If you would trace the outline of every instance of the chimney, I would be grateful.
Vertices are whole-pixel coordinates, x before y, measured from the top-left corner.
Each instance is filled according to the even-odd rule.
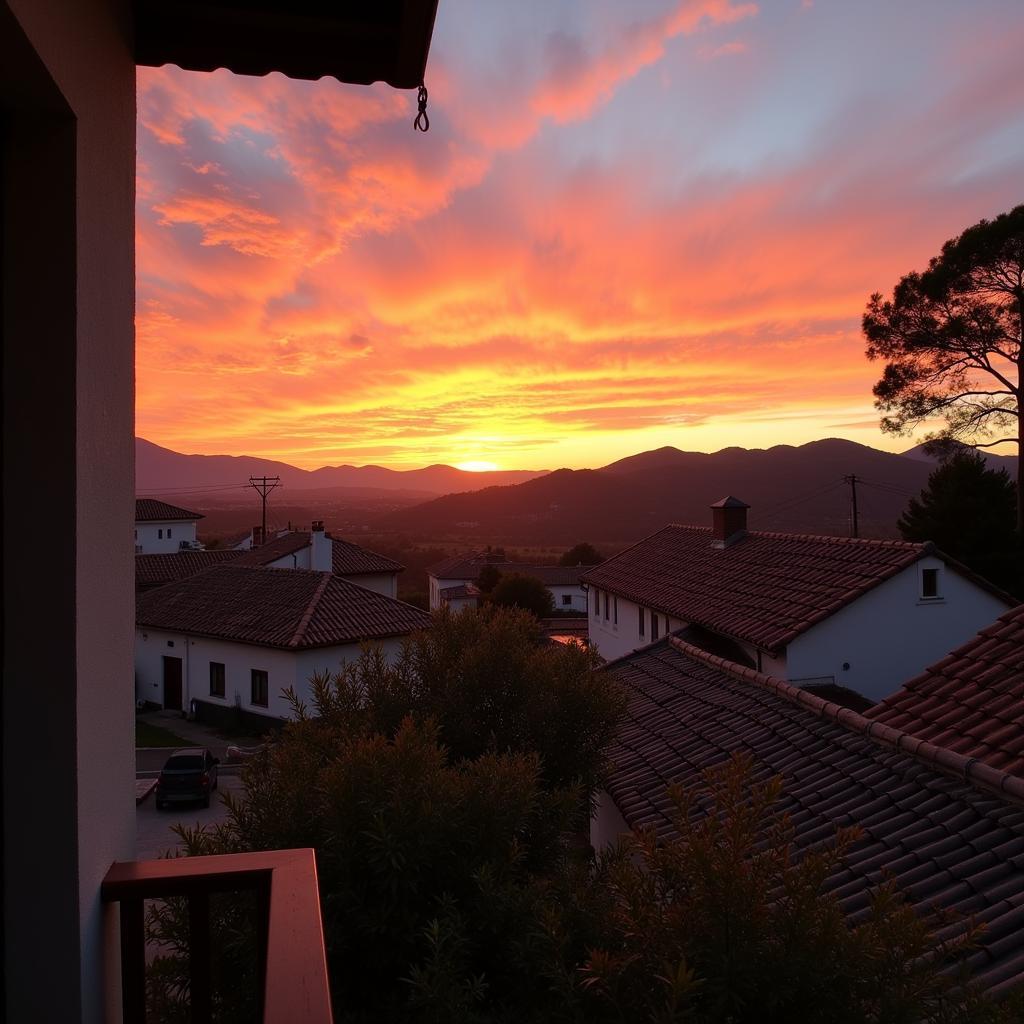
[[[750,506],[734,496],[727,496],[710,506],[713,513],[711,546],[718,549],[723,549],[740,540],[747,534],[747,511]]]
[[[262,545],[264,541],[263,529],[261,525],[257,525],[252,527],[251,544],[251,548],[254,549]]]
[[[310,568],[315,571],[324,572],[331,572],[333,568],[333,547],[331,539],[325,533],[323,520],[314,520],[311,526],[311,545]]]

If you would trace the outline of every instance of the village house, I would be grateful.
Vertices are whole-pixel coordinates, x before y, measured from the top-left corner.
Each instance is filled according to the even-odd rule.
[[[398,574],[404,571],[404,566],[394,560],[332,535],[325,531],[323,521],[312,522],[310,531],[294,530],[283,531],[271,539],[263,540],[257,527],[246,546],[247,550],[239,553],[235,564],[271,568],[291,568],[330,572],[391,598],[397,598]]]
[[[428,568],[430,610],[446,606],[455,610],[468,606],[476,606],[481,595],[475,584],[485,566],[490,565],[504,575],[515,573],[532,576],[541,580],[551,594],[556,614],[570,611],[585,612],[587,608],[586,592],[579,581],[585,567],[577,566],[539,565],[509,561],[503,556],[487,551],[450,557]]]
[[[204,517],[200,514],[151,498],[135,498],[134,542],[136,554],[150,554],[169,553],[200,547],[196,533],[197,522]]]
[[[871,890],[891,877],[910,905],[924,915],[939,907],[956,915],[940,934],[950,942],[974,923],[984,927],[968,962],[980,989],[996,999],[1022,983],[1024,973],[1024,779],[946,747],[934,745],[741,664],[732,662],[671,636],[608,665],[628,693],[625,719],[609,752],[612,769],[592,823],[592,844],[600,850],[630,829],[651,828],[665,841],[677,835],[668,788],[676,783],[700,798],[707,790],[706,772],[740,754],[750,759],[753,780],[763,782],[779,775],[783,789],[775,810],[789,816],[795,848],[809,852],[831,842],[838,828],[858,827],[861,833],[824,884],[851,920],[862,920],[868,910]],[[964,714],[963,704],[948,695],[934,709],[951,721]]]
[[[1019,605],[982,630],[976,636],[864,713],[866,718],[912,735],[917,739],[984,762],[992,767],[1024,779],[1024,605]]]
[[[880,700],[1017,602],[929,544],[746,531],[748,505],[731,496],[712,505],[712,527],[669,525],[598,566],[585,570],[581,580],[589,589],[589,634],[591,644],[608,660],[619,658],[673,633],[713,653],[803,687],[843,688],[872,702]]]
[[[358,658],[363,642],[379,644],[389,661],[399,654],[404,637],[431,624],[426,612],[327,572],[242,566],[236,560],[139,595],[136,610],[136,699],[171,709],[192,709],[201,721],[259,727],[291,715],[283,690],[290,688],[308,702],[312,675],[335,671]]]

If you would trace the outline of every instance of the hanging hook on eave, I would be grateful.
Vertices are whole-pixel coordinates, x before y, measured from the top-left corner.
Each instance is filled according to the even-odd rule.
[[[423,83],[418,88],[417,104],[418,102],[418,112],[414,122],[414,129],[425,133],[429,130],[430,124],[427,113],[428,91]]]

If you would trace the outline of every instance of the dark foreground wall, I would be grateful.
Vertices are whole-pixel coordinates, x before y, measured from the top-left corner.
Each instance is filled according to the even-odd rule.
[[[3,672],[3,1007],[0,1017],[10,1021],[99,1021],[105,1017],[104,995],[117,992],[115,915],[100,906],[99,885],[111,862],[134,854],[132,621],[134,206],[134,66],[129,2],[121,0],[0,0],[0,124],[2,132],[2,182],[3,478],[4,659]]]

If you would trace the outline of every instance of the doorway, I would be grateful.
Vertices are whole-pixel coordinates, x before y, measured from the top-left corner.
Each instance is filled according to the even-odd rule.
[[[182,711],[182,658],[163,656],[163,705],[165,709]]]

